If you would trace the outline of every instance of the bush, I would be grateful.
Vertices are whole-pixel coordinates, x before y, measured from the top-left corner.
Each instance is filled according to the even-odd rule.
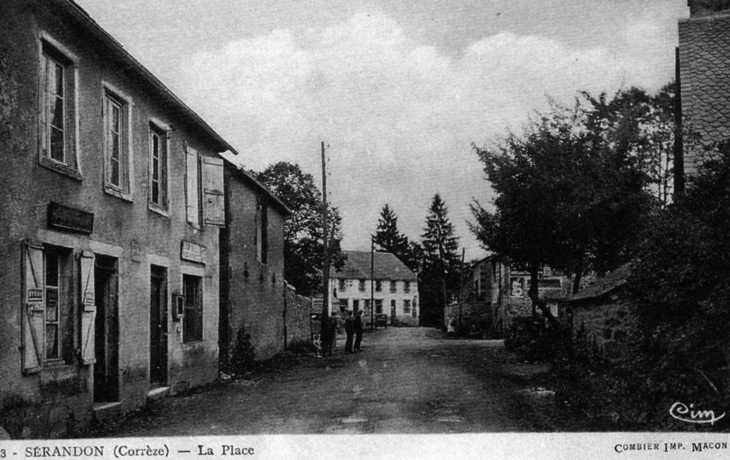
[[[241,376],[253,370],[255,363],[255,348],[251,342],[250,334],[245,331],[243,327],[237,332],[236,342],[233,348],[229,368],[230,373],[237,376]]]
[[[522,358],[528,361],[535,361],[552,362],[571,351],[570,331],[566,329],[547,328],[542,320],[529,317],[515,317],[508,331],[505,340],[505,347],[509,350],[517,352]]]

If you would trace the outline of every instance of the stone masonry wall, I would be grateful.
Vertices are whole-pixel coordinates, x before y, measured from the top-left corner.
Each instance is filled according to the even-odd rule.
[[[628,307],[618,300],[612,299],[607,302],[594,301],[572,306],[572,313],[573,335],[575,339],[584,338],[587,344],[595,344],[600,352],[609,358],[617,355],[623,347],[622,343],[628,336],[635,324],[633,318],[629,313]]]

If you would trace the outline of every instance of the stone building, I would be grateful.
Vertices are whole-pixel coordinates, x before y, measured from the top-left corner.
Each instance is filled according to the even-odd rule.
[[[0,310],[3,320],[0,324],[0,423],[14,438],[54,437],[72,432],[95,418],[140,407],[151,397],[172,393],[215,380],[218,371],[219,261],[219,230],[225,225],[223,163],[218,153],[234,149],[90,18],[86,12],[70,0],[3,0],[0,4],[0,156],[3,160],[0,201]],[[252,277],[259,283],[259,268],[251,267]],[[268,285],[273,271],[266,271]],[[279,293],[284,280],[277,279]]]
[[[288,322],[293,322],[296,316],[287,315],[285,300],[286,284],[284,278],[284,220],[290,213],[287,207],[263,185],[242,168],[226,160],[225,167],[226,215],[226,227],[221,230],[221,289],[220,348],[222,368],[227,363],[240,331],[249,335],[250,343],[254,348],[258,359],[264,359],[284,350],[286,339],[285,332]]]
[[[339,270],[331,269],[330,280],[330,313],[344,318],[346,311],[356,312],[363,309],[364,321],[369,322],[372,314],[388,314],[388,324],[419,325],[418,282],[416,274],[412,271],[392,253],[359,251],[345,251],[347,258],[344,266]],[[374,303],[374,312],[371,312],[371,298]],[[371,277],[371,254],[373,255],[372,273]]]
[[[622,292],[631,272],[628,265],[624,265],[596,281],[591,285],[571,296],[559,301],[561,308],[566,310],[573,333],[573,337],[596,347],[603,354],[608,357],[614,357],[618,355],[624,346],[624,342],[630,332],[635,326],[635,319],[630,313],[629,304],[623,299]]]

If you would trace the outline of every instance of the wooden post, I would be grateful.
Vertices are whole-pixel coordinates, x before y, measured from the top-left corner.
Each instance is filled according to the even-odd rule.
[[[326,181],[326,169],[325,146],[324,141],[321,141],[321,148],[322,171],[323,187],[323,204],[322,209],[323,231],[323,300],[320,337],[324,334],[325,329],[328,325],[329,307],[329,268],[330,264],[328,238],[327,194]]]
[[[374,328],[374,308],[375,310],[374,301],[374,287],[373,289],[374,281],[374,238],[371,234],[371,302],[370,306],[371,312],[371,322],[370,326],[371,332]]]
[[[459,327],[459,336],[462,332],[462,288],[463,272],[465,253],[465,248],[462,248],[461,266],[459,272],[459,288],[458,293],[459,315],[458,325]]]

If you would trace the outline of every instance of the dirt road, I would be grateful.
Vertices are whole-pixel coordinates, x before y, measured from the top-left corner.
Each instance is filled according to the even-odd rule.
[[[537,387],[539,374],[546,370],[545,366],[517,362],[513,355],[505,351],[501,341],[447,339],[438,330],[421,328],[389,328],[365,334],[364,352],[345,355],[340,341],[333,357],[305,359],[299,366],[279,372],[267,373],[251,381],[234,381],[191,394],[168,398],[154,403],[150,409],[107,431],[94,433],[93,436],[174,436],[197,435],[379,433],[452,433],[518,431],[550,431],[566,429],[559,425],[561,418],[550,391]]]

